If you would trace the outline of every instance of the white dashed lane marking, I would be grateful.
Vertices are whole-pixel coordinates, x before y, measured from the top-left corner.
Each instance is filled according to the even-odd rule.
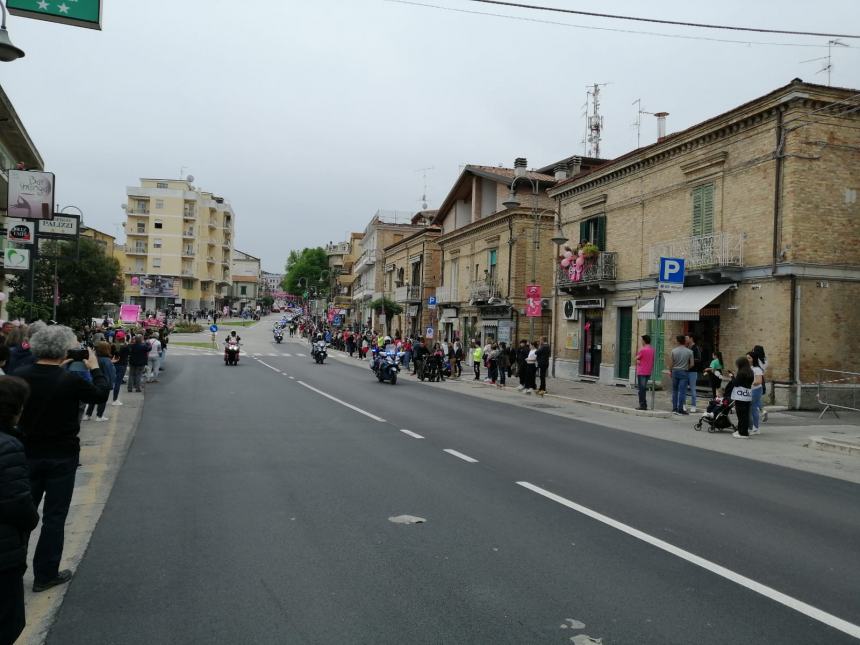
[[[473,458],[458,451],[451,449],[444,449],[444,453],[445,452],[461,459],[469,463],[478,463],[478,460]]]
[[[423,436],[409,430],[405,429],[400,429],[400,432],[406,434],[406,435],[416,439],[424,439],[424,437]]]

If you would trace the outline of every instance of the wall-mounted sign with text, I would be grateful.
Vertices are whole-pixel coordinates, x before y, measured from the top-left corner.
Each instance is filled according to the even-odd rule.
[[[32,244],[34,240],[34,223],[20,220],[8,220],[6,228],[6,237],[8,241],[20,244]]]
[[[13,271],[30,271],[30,251],[26,249],[8,247],[4,251],[4,269],[6,272]]]
[[[49,220],[53,217],[55,178],[53,173],[40,171],[9,169],[8,174],[8,217],[24,219]]]
[[[53,239],[67,239],[77,237],[79,233],[79,229],[80,217],[76,215],[62,215],[56,214],[52,220],[44,220],[38,222],[38,235],[40,238]]]

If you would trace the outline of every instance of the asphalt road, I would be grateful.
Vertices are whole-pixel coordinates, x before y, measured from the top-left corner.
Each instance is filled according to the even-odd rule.
[[[237,368],[226,368],[217,356],[170,357],[161,382],[148,390],[142,422],[86,555],[71,585],[48,642],[57,644],[174,643],[571,643],[716,643],[855,643],[846,632],[860,624],[860,518],[858,485],[544,414],[541,410],[499,404],[401,379],[396,386],[378,383],[364,363],[334,360],[315,366],[304,344],[271,345],[267,325],[244,333],[247,351],[279,354],[255,359],[245,356]],[[389,520],[405,514],[427,520],[405,525]]]

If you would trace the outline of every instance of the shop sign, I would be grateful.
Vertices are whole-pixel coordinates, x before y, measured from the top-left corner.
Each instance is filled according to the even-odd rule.
[[[514,325],[513,320],[501,320],[498,322],[497,335],[496,341],[507,343],[509,346],[512,342],[513,329]]]
[[[102,0],[6,0],[6,6],[12,15],[59,23],[72,26],[82,27],[101,30]]]
[[[34,223],[23,221],[9,221],[7,225],[6,237],[8,241],[23,244],[31,244],[34,240]]]
[[[78,236],[80,217],[76,215],[62,215],[56,214],[52,220],[42,220],[38,222],[38,235],[40,238],[53,239],[65,239]]]
[[[40,171],[9,169],[8,174],[8,181],[7,200],[8,207],[7,216],[15,218],[41,220],[49,220],[53,217],[55,178],[53,173]]]
[[[4,269],[7,271],[28,271],[30,268],[30,251],[27,249],[8,247],[4,251]]]
[[[442,308],[441,311],[441,319],[456,319],[458,312],[456,308]]]

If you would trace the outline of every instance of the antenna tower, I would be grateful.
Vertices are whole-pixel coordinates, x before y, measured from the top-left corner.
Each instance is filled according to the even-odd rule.
[[[802,61],[800,63],[806,63],[818,61],[826,61],[825,65],[816,73],[827,73],[827,85],[831,87],[832,61],[832,51],[833,47],[847,47],[846,44],[837,39],[830,39],[827,44],[828,51],[827,56],[810,59]]]
[[[636,121],[631,125],[636,128],[637,136],[637,150],[641,145],[641,116],[644,114],[652,115],[656,114],[642,109],[641,97],[632,102],[632,105],[637,105],[637,114]]]
[[[604,123],[603,118],[600,114],[600,88],[607,85],[606,83],[602,84],[594,83],[587,92],[586,107],[586,141],[590,144],[590,148],[587,154],[594,158],[600,158],[600,145]]]
[[[422,206],[422,210],[428,210],[428,189],[427,172],[435,169],[435,167],[427,167],[425,168],[418,169],[414,172],[418,172],[422,173],[423,183],[423,192],[421,197],[419,201]]]

